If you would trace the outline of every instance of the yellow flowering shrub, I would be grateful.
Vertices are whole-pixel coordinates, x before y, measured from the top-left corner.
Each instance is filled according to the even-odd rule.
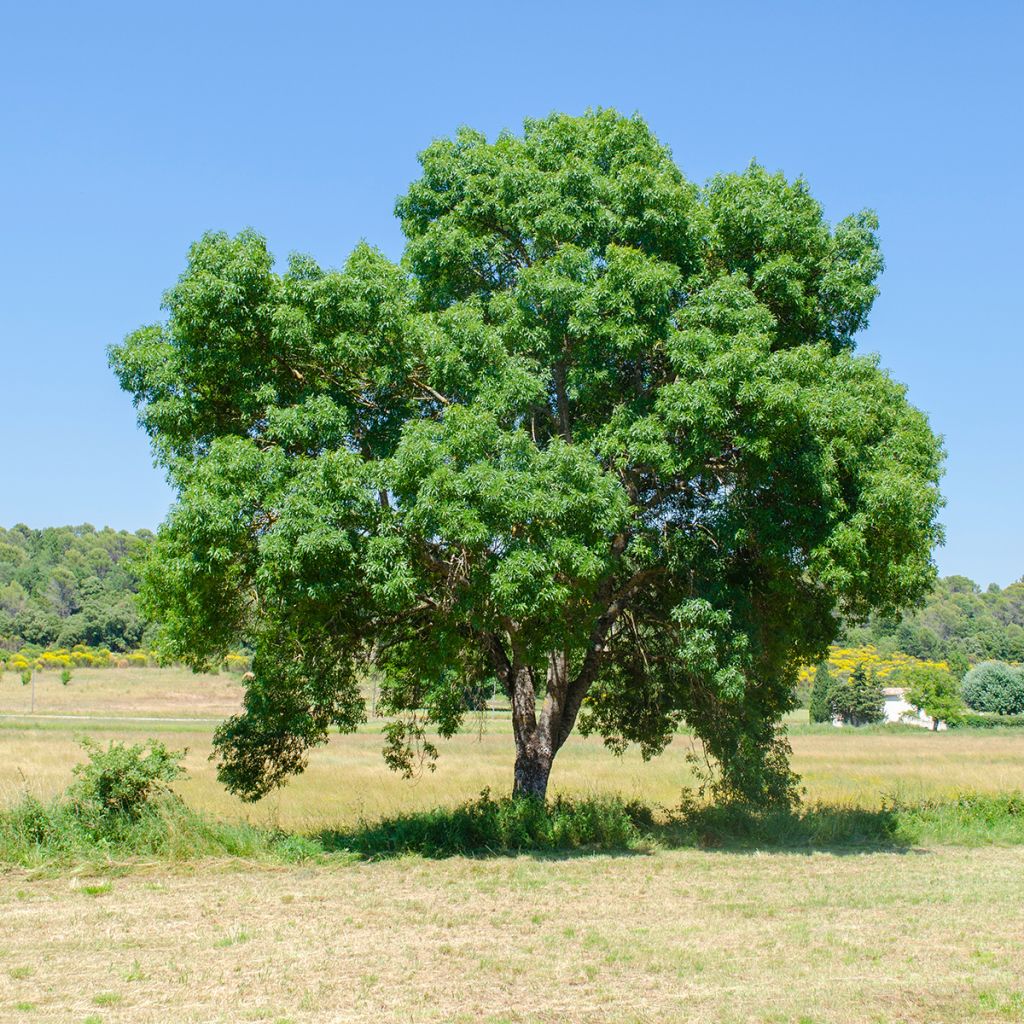
[[[866,645],[857,647],[831,647],[827,661],[829,670],[834,677],[847,676],[859,664],[863,664],[869,672],[873,669],[878,679],[885,685],[886,681],[895,676],[904,669],[915,667],[927,667],[948,670],[946,661],[932,661],[916,658],[901,652],[896,652],[890,655],[882,655],[874,645]],[[816,666],[810,665],[801,668],[799,674],[799,684],[810,686]]]
[[[141,650],[126,654],[119,654],[116,659],[108,648],[91,648],[79,643],[71,648],[59,648],[44,650],[27,646],[12,654],[5,652],[6,662],[0,662],[0,667],[8,671],[22,671],[26,669],[63,671],[78,668],[130,667],[136,668],[160,665],[158,652]]]

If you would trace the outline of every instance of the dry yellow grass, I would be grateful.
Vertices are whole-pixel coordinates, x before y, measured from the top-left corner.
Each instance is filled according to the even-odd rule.
[[[1024,849],[852,855],[750,855],[677,851],[645,856],[426,861],[414,859],[317,869],[233,869],[207,865],[188,873],[139,873],[97,884],[86,879],[30,880],[20,873],[0,876],[0,1019],[115,1024],[207,1022],[508,1022],[786,1022],[810,1024],[950,1024],[1024,1020]]]
[[[40,673],[37,695],[38,716],[0,719],[0,805],[14,800],[25,787],[38,796],[54,795],[69,782],[71,766],[83,758],[77,740],[82,735],[135,742],[152,734],[173,747],[188,746],[190,779],[179,788],[193,806],[227,816],[297,828],[350,824],[359,818],[458,803],[489,787],[498,795],[510,787],[512,742],[507,715],[471,716],[465,732],[442,744],[437,770],[409,783],[389,771],[382,762],[379,723],[371,723],[353,736],[334,736],[326,747],[311,752],[309,770],[280,792],[252,807],[229,796],[217,782],[209,759],[212,722],[237,709],[242,689],[237,675],[197,676],[180,669],[81,670],[65,688],[54,673]],[[971,731],[934,733],[896,729],[866,733],[853,730],[808,731],[797,726],[792,739],[795,767],[804,779],[808,799],[878,806],[885,795],[897,792],[908,798],[949,795],[959,790],[998,792],[1024,789],[1024,733]],[[573,736],[559,755],[552,778],[553,793],[614,793],[668,806],[678,803],[682,789],[694,781],[686,756],[692,745],[689,737],[679,736],[663,756],[645,764],[634,750],[616,759],[598,739]],[[27,688],[10,672],[0,682],[0,714],[21,711]],[[162,718],[168,721],[130,721],[125,717]],[[45,715],[82,715],[78,721]]]
[[[105,1024],[365,1021],[608,1024],[699,1021],[726,1024],[948,1024],[1024,1020],[1024,848],[936,849],[898,854],[748,854],[678,850],[643,855],[427,861],[411,858],[375,863],[278,869],[220,863],[135,869],[128,877],[37,879],[23,871],[0,872],[0,1021],[99,1022]],[[309,770],[280,793],[250,808],[224,793],[209,762],[211,723],[110,721],[124,715],[215,718],[238,706],[236,678],[119,670],[81,674],[81,685],[52,690],[50,713],[101,717],[0,721],[0,805],[26,788],[45,796],[64,788],[80,755],[77,736],[136,741],[150,734],[190,750],[183,794],[191,805],[224,815],[307,829],[466,800],[485,786],[508,790],[512,749],[508,721],[493,714],[443,746],[438,771],[409,784],[386,770],[377,725],[313,751]],[[993,792],[1024,788],[1024,734],[800,731],[792,743],[810,798],[874,805],[895,789],[910,797],[971,789]],[[690,779],[685,736],[649,765],[632,752],[617,760],[595,739],[573,738],[559,757],[552,782],[556,792],[615,792],[670,806]],[[10,675],[0,683],[0,700],[12,700]]]
[[[68,685],[61,684],[59,671],[42,671],[34,673],[36,714],[71,714],[117,716],[224,718],[240,708],[243,686],[239,676],[227,673],[199,676],[180,668],[82,668],[74,670]],[[5,672],[0,680],[0,714],[28,714],[31,708],[32,685],[23,685],[17,672]]]
[[[311,752],[309,769],[282,790],[255,805],[246,805],[226,793],[215,778],[208,725],[170,730],[156,723],[44,722],[34,727],[11,721],[0,723],[0,804],[12,802],[24,788],[39,796],[53,795],[68,783],[72,766],[83,757],[77,741],[83,733],[103,742],[113,738],[134,742],[153,734],[173,747],[187,747],[190,778],[178,788],[192,806],[230,817],[300,829],[349,824],[359,819],[462,802],[489,786],[496,795],[510,789],[512,742],[506,722],[489,720],[483,733],[464,733],[442,744],[437,770],[409,783],[387,769],[381,757],[382,736],[370,727],[353,736],[334,736],[327,746]],[[1024,789],[1024,733],[952,732],[936,734],[923,731],[867,734],[838,730],[827,733],[806,733],[793,736],[794,766],[802,776],[808,799],[877,807],[887,794],[897,793],[909,799],[948,795],[965,790],[995,793]],[[580,794],[613,793],[668,806],[678,804],[683,787],[694,781],[686,756],[692,743],[681,735],[662,756],[645,764],[635,751],[617,759],[595,738],[572,737],[559,756],[552,777],[552,792]]]

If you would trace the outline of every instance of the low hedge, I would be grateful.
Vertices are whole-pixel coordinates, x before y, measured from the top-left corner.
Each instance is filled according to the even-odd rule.
[[[1024,715],[983,715],[969,712],[963,714],[957,724],[958,728],[990,729],[1007,727],[1012,728],[1024,728]]]

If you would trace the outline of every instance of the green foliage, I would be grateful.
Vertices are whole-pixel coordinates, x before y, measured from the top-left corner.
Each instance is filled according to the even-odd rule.
[[[32,676],[32,670],[27,668],[21,670],[20,676],[22,684],[27,686],[31,682]]]
[[[832,714],[830,700],[834,681],[828,669],[827,663],[823,662],[816,667],[809,703],[809,720],[813,723],[823,723],[832,721]]]
[[[958,682],[962,681],[970,666],[966,656],[961,649],[957,648],[949,652],[946,659],[951,673]]]
[[[829,703],[832,715],[842,719],[844,723],[855,726],[868,725],[884,721],[884,696],[883,689],[873,671],[868,673],[863,664],[858,664],[845,682],[838,682],[831,687]]]
[[[897,684],[907,688],[906,700],[913,706],[931,717],[937,726],[941,720],[951,726],[958,724],[965,707],[959,681],[951,672],[928,666],[918,666],[901,671]]]
[[[848,626],[843,633],[846,642],[853,645],[872,643],[887,651],[899,650],[916,657],[932,660],[945,660],[959,679],[967,672],[968,663],[991,659],[1024,662],[1024,580],[1002,589],[994,585],[983,591],[977,584],[961,575],[940,579],[919,607],[903,615],[877,614],[872,616],[866,625]]]
[[[302,836],[214,820],[195,813],[178,800],[156,801],[136,818],[114,815],[100,828],[74,803],[62,798],[45,804],[29,797],[0,813],[0,864],[62,869],[83,863],[95,868],[115,862],[118,870],[135,858],[187,861],[214,856],[284,863],[417,855],[436,857],[534,852],[551,853],[618,851],[684,847],[852,850],[870,848],[902,848],[932,844],[952,845],[1024,844],[1024,794],[982,795],[967,793],[948,800],[907,801],[892,797],[878,810],[820,804],[793,809],[757,809],[736,804],[708,805],[685,800],[679,808],[655,810],[616,799],[559,799],[547,805],[537,800],[494,800],[487,795],[453,809],[438,809],[364,823],[353,829]]]
[[[317,848],[304,838],[256,829],[246,825],[215,821],[192,811],[166,787],[184,774],[180,763],[185,751],[169,751],[162,743],[153,740],[134,746],[112,743],[104,750],[85,740],[88,761],[73,768],[76,780],[61,796],[47,803],[26,794],[18,804],[0,811],[0,862],[30,866],[92,862],[155,856],[175,860],[215,856],[246,857],[290,861],[315,855]]]
[[[963,697],[967,705],[976,711],[1008,715],[1024,714],[1024,669],[994,661],[978,664],[965,675],[962,686]]]
[[[61,670],[60,677],[61,683],[66,686],[70,683],[72,677],[72,673],[70,669],[65,668]]]
[[[517,792],[543,794],[551,762],[580,716],[616,749],[637,742],[647,757],[661,750],[685,718],[717,765],[719,791],[754,800],[789,799],[795,788],[776,723],[789,707],[798,665],[821,658],[842,614],[893,613],[932,585],[941,449],[923,416],[873,358],[854,355],[854,334],[866,324],[882,262],[870,212],[829,225],[805,184],[754,166],[695,187],[643,121],[600,109],[579,117],[552,115],[492,141],[467,128],[420,154],[422,173],[396,205],[408,243],[401,266],[361,244],[338,272],[296,255],[281,274],[259,234],[208,234],[191,247],[184,273],[166,295],[167,322],[141,328],[111,350],[111,363],[179,494],[144,577],[146,611],[162,623],[167,654],[205,668],[241,644],[255,651],[242,714],[217,731],[221,778],[244,798],[257,798],[305,765],[308,748],[365,717],[357,678],[372,667],[380,676],[380,709],[405,721],[390,732],[389,763],[406,771],[425,725],[450,736],[482,687],[495,680],[513,705]]]
[[[1014,728],[1024,728],[1024,714],[1018,715],[996,715],[976,714],[968,713],[962,713],[956,725],[970,728],[991,729]]]
[[[88,761],[73,768],[77,780],[68,792],[71,798],[81,804],[92,805],[104,814],[113,814],[137,817],[154,798],[167,792],[167,785],[186,774],[181,764],[186,752],[169,750],[161,741],[151,740],[144,744],[127,745],[112,740],[105,750],[86,738],[82,745],[88,756]]]
[[[434,857],[527,851],[564,851],[584,848],[614,850],[628,849],[641,844],[641,834],[638,824],[651,819],[645,809],[610,798],[570,800],[562,797],[548,803],[535,799],[493,799],[486,789],[479,799],[454,808],[412,813],[361,826],[350,833],[325,834],[320,841],[366,856],[378,857],[414,853]]]
[[[152,542],[153,534],[143,529],[135,534],[87,525],[33,530],[22,524],[7,530],[0,527],[0,645],[17,649],[25,645],[72,647],[77,644],[103,645],[121,652],[139,646],[145,627],[132,598],[139,585],[138,565]]]
[[[322,851],[316,843],[301,836],[254,828],[247,824],[214,820],[190,810],[180,800],[164,797],[147,803],[137,815],[99,813],[94,805],[81,803],[65,796],[45,803],[27,795],[15,806],[0,810],[0,862],[28,867],[99,864],[153,856],[177,862],[217,856],[291,863],[319,855]]]
[[[659,837],[664,844],[751,849],[775,848],[812,849],[902,848],[931,844],[975,846],[996,843],[1018,845],[1024,843],[1024,792],[992,796],[968,793],[946,800],[907,801],[898,797],[888,798],[880,810],[817,804],[794,811],[783,808],[762,811],[735,805],[684,805],[679,814],[668,822]]]

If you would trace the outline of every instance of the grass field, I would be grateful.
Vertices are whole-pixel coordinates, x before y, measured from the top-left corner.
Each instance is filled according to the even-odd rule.
[[[0,1020],[119,1024],[158,1022],[492,1022],[769,1022],[857,1024],[999,1022],[1024,1020],[1024,848],[971,850],[951,848],[908,854],[745,855],[675,851],[646,856],[425,861],[413,858],[336,868],[269,870],[204,864],[189,872],[151,871],[102,881],[75,878],[29,881],[18,875],[0,876]]]
[[[71,766],[81,759],[80,736],[134,741],[156,735],[172,747],[187,747],[189,779],[177,788],[193,807],[226,816],[290,828],[307,829],[350,824],[359,819],[460,803],[488,787],[498,795],[511,787],[512,739],[507,715],[470,716],[462,734],[442,743],[438,768],[409,783],[388,770],[381,759],[380,723],[370,722],[354,735],[338,736],[311,754],[309,769],[284,789],[256,805],[245,805],[222,790],[210,761],[212,722],[238,708],[242,687],[237,675],[196,676],[180,669],[81,670],[65,688],[55,673],[38,673],[36,715],[0,719],[0,805],[13,802],[24,789],[39,797],[54,795],[68,783]],[[909,800],[953,795],[964,790],[993,793],[1024,789],[1024,730],[926,732],[920,729],[884,727],[858,731],[806,726],[798,714],[791,726],[794,763],[806,786],[807,799],[876,808],[886,796],[898,795]],[[634,750],[619,758],[607,751],[599,739],[573,736],[559,756],[552,777],[552,793],[587,795],[611,793],[671,807],[694,780],[686,756],[693,746],[689,736],[678,736],[664,755],[645,764]],[[10,672],[0,682],[0,716],[24,713],[25,686]],[[167,721],[129,721],[129,716]]]
[[[41,715],[61,715],[65,714],[161,717],[224,718],[240,708],[243,686],[239,675],[226,673],[199,676],[180,668],[83,668],[74,670],[70,682],[65,685],[60,682],[60,673],[54,670],[34,672],[35,712]],[[16,672],[5,672],[0,679],[0,714],[28,714],[32,709],[33,685],[24,685]]]
[[[417,857],[281,867],[233,861],[136,864],[129,873],[0,871],[0,1020],[126,1024],[151,1022],[550,1022],[763,1022],[767,1024],[958,1024],[963,1021],[1024,1021],[1024,846],[931,847],[889,851],[756,852],[665,849],[624,854],[428,859]],[[444,745],[437,772],[405,783],[382,765],[378,722],[312,753],[309,771],[278,794],[251,808],[224,794],[209,762],[211,722],[236,707],[241,690],[236,676],[196,677],[173,669],[78,672],[68,687],[44,673],[37,684],[37,717],[24,717],[23,687],[10,673],[0,683],[0,714],[22,714],[0,720],[0,805],[14,802],[24,790],[49,797],[68,784],[80,734],[136,741],[152,734],[188,751],[189,779],[178,787],[189,805],[224,816],[307,831],[467,800],[486,787],[503,794],[510,785],[511,741],[507,719],[497,714],[471,720],[468,730]],[[794,760],[812,800],[875,809],[887,795],[944,797],[965,790],[993,793],[1024,789],[1024,731],[930,733],[911,729],[834,730],[793,723]],[[574,737],[559,757],[552,780],[555,792],[578,795],[613,793],[670,807],[691,778],[685,756],[691,741],[680,735],[664,756],[646,765],[634,753],[617,760],[597,741]]]

